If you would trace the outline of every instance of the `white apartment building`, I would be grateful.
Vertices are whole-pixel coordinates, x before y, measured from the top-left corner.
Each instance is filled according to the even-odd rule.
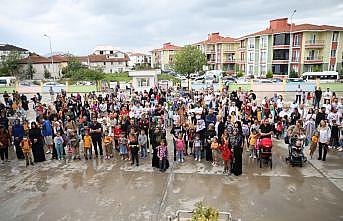
[[[130,61],[128,63],[129,67],[132,68],[137,65],[148,64],[146,65],[151,65],[151,55],[149,55],[141,53],[133,53],[129,52],[128,54]]]
[[[21,48],[13,45],[5,44],[1,44],[0,42],[0,61],[1,61],[12,52],[14,51],[19,53],[20,58],[25,58],[29,56],[29,51],[27,49]]]

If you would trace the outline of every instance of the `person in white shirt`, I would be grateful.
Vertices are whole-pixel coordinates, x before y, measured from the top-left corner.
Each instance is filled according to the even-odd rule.
[[[328,100],[330,104],[330,102],[332,97],[332,93],[328,87],[327,90],[323,93],[324,103],[325,105],[327,102]]]
[[[331,131],[327,124],[324,120],[321,120],[320,124],[318,128],[319,136],[319,155],[318,160],[321,160],[325,161],[326,159],[327,152],[328,148],[328,146],[331,136]]]
[[[303,100],[301,98],[302,94],[302,90],[299,84],[298,87],[296,91],[296,97],[295,102],[301,104],[301,100]]]

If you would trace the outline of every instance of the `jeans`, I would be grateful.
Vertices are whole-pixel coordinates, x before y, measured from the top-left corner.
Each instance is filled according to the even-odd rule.
[[[147,146],[146,145],[142,145],[141,148],[141,156],[142,158],[146,158],[147,156]]]
[[[315,98],[314,101],[314,108],[318,108],[319,110],[320,100],[320,99]]]
[[[318,160],[322,160],[325,161],[326,159],[327,152],[328,146],[326,143],[320,143],[319,141],[319,155]],[[325,149],[324,150],[324,151],[321,150]],[[323,156],[322,154],[323,151]]]
[[[301,104],[301,95],[296,95],[296,103],[300,102],[298,103]]]
[[[63,157],[63,146],[64,145],[60,144],[61,145],[55,144],[55,148],[57,153],[57,158],[60,159]]]
[[[176,155],[177,155],[177,159],[180,161],[183,160],[184,156],[183,158],[183,150],[177,150]]]
[[[98,157],[98,151],[97,146],[99,147],[100,155],[101,156],[103,156],[102,142],[101,137],[97,138],[93,138],[92,141],[96,157],[97,155]]]
[[[196,159],[200,159],[201,157],[201,148],[195,148],[194,153],[195,153],[195,157]]]
[[[164,156],[161,161],[161,158],[159,161],[159,167],[161,171],[165,171],[166,169],[166,159]]]
[[[6,160],[4,159],[8,160],[8,147],[4,147],[0,148],[0,156],[2,161]]]

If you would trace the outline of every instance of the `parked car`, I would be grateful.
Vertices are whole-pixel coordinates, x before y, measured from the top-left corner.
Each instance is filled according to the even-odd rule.
[[[47,82],[43,84],[43,87],[65,87],[65,85],[57,82]]]
[[[249,84],[250,83],[250,79],[242,77],[243,78],[238,78],[236,82],[238,83],[236,84]]]
[[[282,83],[283,80],[278,78],[271,78],[270,80],[274,83]]]
[[[305,81],[301,78],[288,78],[287,81],[287,83],[302,83]]]

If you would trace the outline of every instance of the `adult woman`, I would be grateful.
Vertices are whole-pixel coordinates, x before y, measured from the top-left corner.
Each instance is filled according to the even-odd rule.
[[[232,172],[237,176],[241,175],[242,173],[242,134],[241,129],[240,122],[236,122],[235,124],[235,128],[233,130],[233,135],[235,135],[230,138],[230,143],[233,150],[234,159],[232,167]]]
[[[7,129],[1,125],[0,126],[0,157],[3,165],[6,159],[7,163],[8,161],[8,148],[11,142],[11,137]]]
[[[37,126],[36,122],[32,122],[31,124],[31,128],[29,132],[29,137],[32,144],[32,151],[35,164],[37,162],[42,162],[46,160],[43,146],[44,146],[43,137],[41,131],[41,129]]]
[[[211,140],[216,136],[216,132],[213,123],[210,123],[208,129],[206,133],[205,144],[204,146],[205,150],[206,161],[208,161],[212,162],[213,160],[212,152],[211,147]]]
[[[20,120],[18,119],[16,119],[12,128],[12,135],[14,138],[14,144],[16,151],[17,158],[20,160],[25,158],[23,154],[22,150],[20,146],[20,142],[22,141],[24,134],[24,130],[22,124],[20,124]]]
[[[160,129],[161,128],[156,127],[153,134],[152,135],[151,143],[153,152],[152,163],[152,167],[159,168],[160,164],[159,166],[158,150],[157,148],[160,144],[162,139],[162,135]]]
[[[315,130],[315,123],[316,115],[313,110],[312,108],[309,108],[308,112],[305,118],[304,129],[305,127],[305,133],[307,141],[307,142],[310,141],[313,134]]]
[[[325,161],[326,159],[327,152],[328,148],[328,146],[331,136],[331,131],[329,127],[325,121],[323,120],[321,120],[318,128],[319,136],[319,155],[318,160],[322,160]],[[322,154],[323,152],[323,156]]]

